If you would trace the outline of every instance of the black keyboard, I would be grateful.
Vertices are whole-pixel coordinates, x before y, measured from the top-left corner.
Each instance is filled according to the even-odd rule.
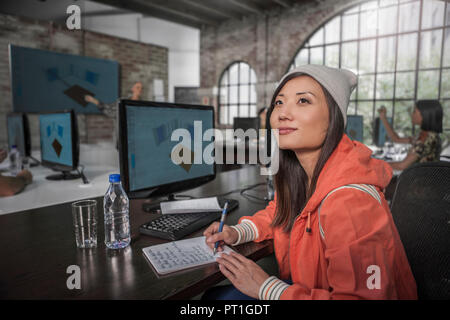
[[[203,212],[179,214],[165,214],[151,221],[140,226],[139,231],[143,234],[170,240],[178,240],[196,231],[201,228],[210,224],[221,217],[221,211],[216,211],[214,212]],[[239,204],[237,200],[220,198],[217,200],[222,208],[227,200],[228,202],[227,214],[238,207]]]

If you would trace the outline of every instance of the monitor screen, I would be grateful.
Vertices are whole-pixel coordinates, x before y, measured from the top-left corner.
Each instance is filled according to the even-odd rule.
[[[233,128],[236,130],[237,129],[242,129],[245,131],[249,129],[253,129],[258,130],[259,128],[259,121],[260,121],[259,117],[247,117],[241,118],[237,117],[239,118],[234,118]]]
[[[348,115],[347,118],[346,133],[351,140],[355,140],[361,142],[363,142],[363,116],[357,115]]]
[[[102,113],[97,106],[84,100],[85,95],[90,95],[103,102],[110,103],[117,101],[119,90],[119,82],[120,76],[119,63],[115,61],[90,57],[24,47],[9,45],[11,81],[11,91],[14,111],[19,112],[39,113],[43,111],[54,112],[72,109],[78,113],[98,114]]]
[[[19,113],[15,113],[7,116],[7,124],[8,144],[9,150],[14,145],[16,145],[19,151],[22,156],[30,156],[31,151],[31,147],[29,133],[28,125],[26,115]]]
[[[383,147],[386,141],[390,141],[389,136],[388,138],[387,132],[382,121],[381,121],[379,117],[378,116],[375,120],[374,137],[374,143],[379,147]],[[387,120],[392,127],[392,118],[387,116]]]
[[[203,158],[203,150],[213,141],[202,141],[203,134],[206,130],[214,128],[214,114],[213,107],[145,102],[133,102],[125,100],[121,102],[120,124],[121,135],[121,174],[125,173],[124,185],[126,190],[131,192],[153,188],[167,187],[166,191],[187,189],[183,182],[198,180],[202,178],[215,176],[215,168],[214,163],[208,165]],[[174,153],[182,158],[184,152],[188,152],[190,161],[177,164],[172,160]],[[179,137],[172,139],[172,133],[177,129],[183,129],[190,139],[183,139]]]
[[[44,164],[49,163],[72,168],[76,166],[74,162],[73,143],[73,138],[72,117],[71,112],[64,112],[62,113],[56,113],[42,114],[39,116],[40,128],[41,157]]]

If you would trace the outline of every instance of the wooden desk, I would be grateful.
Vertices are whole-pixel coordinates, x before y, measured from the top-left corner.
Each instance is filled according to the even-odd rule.
[[[132,234],[132,242],[130,247],[120,251],[106,250],[104,241],[102,198],[98,197],[98,247],[94,249],[76,249],[71,213],[70,202],[62,204],[0,216],[0,299],[187,299],[195,296],[211,286],[225,279],[215,264],[184,271],[170,276],[158,277],[154,272],[144,256],[141,248],[167,241],[139,234],[138,229],[140,225],[156,217],[141,210],[143,200],[131,200],[130,215]],[[212,196],[253,184],[265,181],[265,176],[260,176],[258,167],[254,166],[218,174],[215,180],[201,187],[182,193],[194,196]],[[235,224],[241,216],[250,215],[265,207],[264,203],[250,202],[236,192],[227,197],[239,200],[239,208],[230,213],[227,220],[227,224]],[[235,247],[237,251],[252,259],[257,260],[272,253],[273,249],[271,240],[259,244],[250,243]],[[81,289],[68,290],[66,283],[71,274],[65,273],[70,265],[79,265],[81,272]],[[254,193],[264,197],[265,187],[255,188]],[[190,236],[200,236],[204,230],[200,230]]]

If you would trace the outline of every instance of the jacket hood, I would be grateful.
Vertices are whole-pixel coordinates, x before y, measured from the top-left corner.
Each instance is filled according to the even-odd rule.
[[[320,174],[317,183],[315,192],[309,200],[303,212],[314,211],[329,192],[336,188],[349,184],[366,184],[373,185],[381,191],[387,186],[392,177],[392,169],[389,164],[381,160],[371,158],[372,151],[365,145],[357,141],[351,141],[345,133],[340,142],[327,161]]]

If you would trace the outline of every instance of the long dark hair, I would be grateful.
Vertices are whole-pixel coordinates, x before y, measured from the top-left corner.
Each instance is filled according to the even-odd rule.
[[[343,116],[336,102],[325,88],[321,85],[323,91],[325,95],[329,111],[329,125],[326,136],[324,140],[320,154],[311,179],[310,187],[308,189],[308,178],[306,173],[292,150],[279,150],[279,168],[277,173],[274,177],[275,186],[277,193],[277,197],[275,218],[272,222],[272,227],[283,227],[284,232],[290,232],[294,223],[295,219],[301,212],[312,195],[315,191],[318,178],[321,171],[328,159],[339,143],[344,133],[344,121]],[[270,118],[273,111],[276,98],[286,82],[303,74],[301,73],[293,73],[287,77],[280,83],[275,91],[269,108],[267,114],[267,127],[270,131]]]
[[[420,112],[422,119],[421,129],[425,131],[432,131],[438,133],[442,133],[442,129],[443,111],[441,104],[438,100],[419,100],[416,102],[416,106]]]

